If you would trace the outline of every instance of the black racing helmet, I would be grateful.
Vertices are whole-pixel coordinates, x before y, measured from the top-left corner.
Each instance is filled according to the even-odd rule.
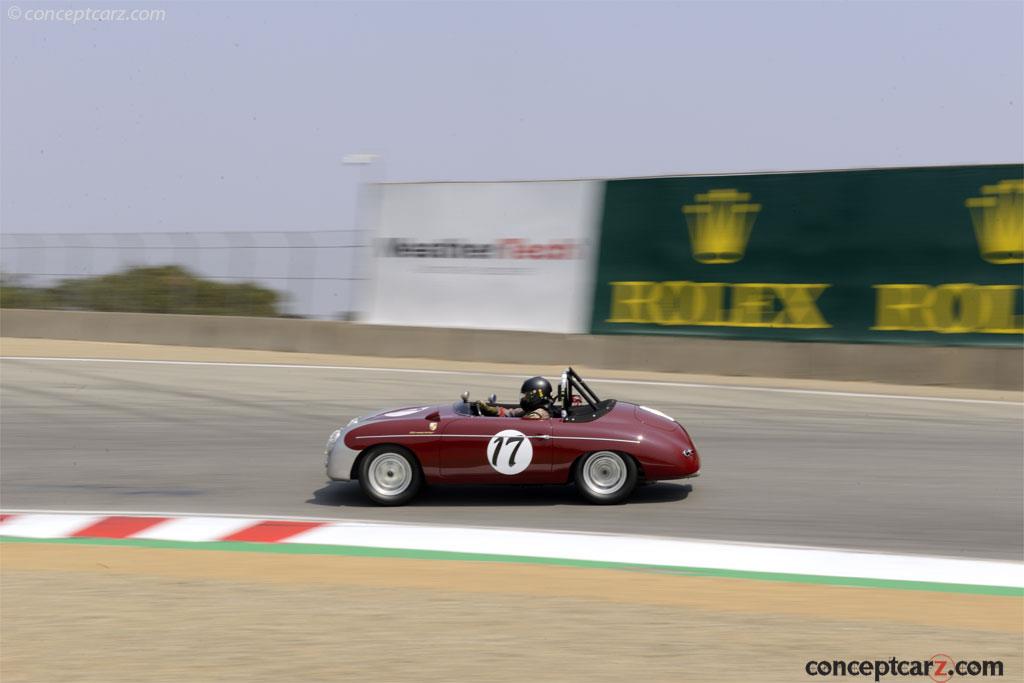
[[[545,407],[551,403],[552,386],[550,382],[541,376],[537,376],[528,379],[522,384],[520,405],[525,411],[530,411]]]

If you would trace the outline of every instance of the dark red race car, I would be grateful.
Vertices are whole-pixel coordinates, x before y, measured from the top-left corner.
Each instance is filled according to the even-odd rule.
[[[403,505],[411,500],[424,483],[521,484],[575,484],[582,496],[592,503],[609,504],[624,502],[639,483],[698,476],[700,460],[689,434],[679,423],[658,410],[612,399],[601,400],[570,367],[562,375],[550,420],[480,415],[477,404],[468,401],[468,392],[455,404],[402,408],[354,419],[331,435],[326,448],[327,477],[335,481],[358,480],[367,497],[382,505]]]

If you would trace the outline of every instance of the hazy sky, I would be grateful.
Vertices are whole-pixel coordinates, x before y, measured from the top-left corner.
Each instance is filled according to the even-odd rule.
[[[4,1],[0,39],[0,195],[0,228],[7,232],[64,231],[315,229],[352,227],[357,169],[339,163],[346,152],[375,152],[384,157],[368,176],[392,180],[565,178],[903,165],[1016,162],[1024,160],[1021,101],[1024,96],[1024,3],[938,2],[497,3],[197,2],[51,4]],[[11,19],[13,8],[158,8],[167,11],[163,22],[66,22]]]

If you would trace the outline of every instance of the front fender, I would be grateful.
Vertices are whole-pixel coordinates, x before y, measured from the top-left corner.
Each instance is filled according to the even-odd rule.
[[[353,420],[348,426],[337,429],[329,438],[325,452],[325,465],[328,478],[335,481],[345,481],[355,479],[354,464],[360,452],[345,446],[345,436],[355,425]]]

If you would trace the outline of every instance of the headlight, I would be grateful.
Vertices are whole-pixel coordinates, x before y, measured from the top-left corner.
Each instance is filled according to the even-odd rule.
[[[343,429],[336,429],[330,436],[327,443],[327,450],[330,451],[336,443],[343,433]]]

